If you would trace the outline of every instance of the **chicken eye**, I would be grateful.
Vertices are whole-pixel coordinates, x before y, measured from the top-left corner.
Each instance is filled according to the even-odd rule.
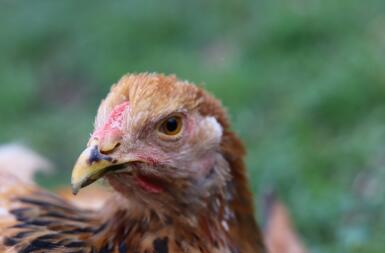
[[[159,130],[160,132],[169,136],[174,136],[180,133],[182,129],[182,118],[179,116],[172,116],[163,121],[159,128]]]

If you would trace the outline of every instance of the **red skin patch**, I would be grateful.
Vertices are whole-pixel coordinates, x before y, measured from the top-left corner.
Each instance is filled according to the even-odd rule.
[[[123,133],[122,128],[123,130],[123,123],[124,115],[125,111],[129,108],[129,102],[127,101],[121,104],[116,106],[110,113],[104,125],[98,129],[96,129],[92,136],[94,139],[98,139],[102,144],[104,142],[102,141],[111,137],[116,138],[120,138]],[[160,186],[159,186],[149,178],[140,175],[135,177],[135,183],[144,190],[151,193],[160,193],[165,190]],[[140,158],[152,165],[157,165],[157,160],[150,157],[142,156]]]
[[[106,135],[115,136],[121,136],[122,134],[123,123],[124,113],[129,107],[129,102],[127,101],[121,104],[116,106],[111,112],[106,122],[103,126],[98,129],[96,129],[92,136],[96,139],[102,140]]]
[[[135,183],[140,187],[146,191],[152,193],[160,193],[164,191],[162,187],[158,186],[155,184],[150,182],[150,179],[144,176],[143,176],[140,175],[135,177]]]

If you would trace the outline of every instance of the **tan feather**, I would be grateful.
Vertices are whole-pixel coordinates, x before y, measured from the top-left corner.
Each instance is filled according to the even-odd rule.
[[[178,252],[227,253],[264,253],[263,240],[255,220],[253,204],[244,164],[245,149],[236,135],[232,132],[225,112],[219,101],[200,88],[188,82],[179,80],[174,76],[166,76],[158,74],[125,75],[112,89],[99,108],[95,123],[95,130],[102,128],[106,138],[102,139],[100,134],[92,136],[89,143],[90,156],[85,162],[85,166],[102,163],[90,171],[102,170],[106,164],[114,164],[128,154],[132,156],[141,149],[146,151],[135,154],[144,162],[131,164],[130,171],[111,165],[109,173],[91,175],[93,181],[95,176],[104,176],[113,188],[113,194],[105,194],[106,200],[98,204],[101,208],[84,209],[74,205],[60,197],[24,183],[13,176],[4,176],[0,182],[0,206],[5,214],[0,222],[1,249],[22,252],[134,252],[174,253]],[[175,112],[182,116],[186,125],[182,136],[172,142],[161,139],[152,133],[158,124]],[[88,202],[94,194],[100,196],[100,189],[96,188],[78,199],[82,202]],[[148,192],[154,184],[160,186],[161,192]],[[109,147],[108,152],[101,153],[99,145]],[[64,190],[61,195],[72,201]],[[127,103],[127,107],[121,107],[122,103]],[[107,142],[120,143],[115,146]]]

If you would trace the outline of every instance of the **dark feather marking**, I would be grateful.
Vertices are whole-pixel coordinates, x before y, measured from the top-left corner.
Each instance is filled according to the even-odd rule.
[[[24,203],[33,205],[37,206],[41,206],[47,208],[55,208],[64,209],[67,211],[73,212],[73,209],[65,205],[65,203],[62,204],[64,205],[60,205],[48,202],[42,200],[38,200],[29,198],[27,198],[21,197],[23,198],[19,198],[15,199],[17,200]]]
[[[83,241],[75,241],[71,242],[67,244],[63,245],[66,247],[73,248],[79,247],[83,247],[87,244]]]
[[[30,228],[32,227],[27,224],[23,223],[18,223],[20,224],[17,224],[13,226],[9,227],[12,228]]]
[[[12,237],[5,238],[3,243],[8,246],[13,246],[18,245],[20,248],[18,252],[21,253],[33,252],[39,250],[48,251],[55,250],[59,247],[65,247],[74,249],[74,252],[85,252],[82,248],[87,244],[82,241],[71,241],[66,239],[54,242],[52,240],[60,239],[60,234],[47,234],[34,239],[32,242],[27,245],[20,244],[25,240],[23,239],[33,234],[32,228],[34,231],[40,227],[51,227],[62,220],[67,221],[86,222],[90,220],[80,216],[70,215],[75,210],[70,210],[66,205],[67,203],[57,198],[42,200],[33,198],[23,197],[14,200],[27,204],[32,205],[37,207],[36,212],[33,207],[18,208],[10,211],[19,222],[11,228],[25,229]],[[83,228],[76,228],[63,232],[68,234],[85,233],[91,233],[95,230],[92,228],[87,227]],[[96,229],[104,228],[102,226]],[[53,202],[49,202],[51,199]]]
[[[132,232],[134,225],[136,221],[132,221],[131,223],[126,225],[126,227],[124,231],[124,235],[122,236],[126,237]]]
[[[142,234],[147,231],[148,231],[149,227],[149,222],[146,218],[146,220],[141,221],[143,222],[138,223],[137,232],[141,234]]]
[[[182,245],[180,241],[179,240],[175,240],[175,242],[176,246],[180,249],[182,249]]]
[[[127,253],[127,247],[125,242],[124,241],[120,243],[119,248],[119,253]]]
[[[47,220],[35,219],[37,220],[34,220],[26,221],[25,224],[30,225],[39,226],[43,226],[45,227],[53,223],[51,222],[53,221]]]
[[[168,237],[166,237],[162,239],[158,238],[155,240],[154,240],[153,244],[154,252],[157,253],[168,253]]]
[[[108,223],[103,223],[103,224],[98,227],[98,228],[93,231],[94,234],[97,234],[104,230],[106,228]]]
[[[86,227],[82,228],[78,228],[70,230],[64,231],[61,233],[68,234],[75,234],[88,233],[92,233],[94,232],[93,228],[89,227]]]
[[[28,220],[30,218],[25,214],[26,212],[31,210],[31,208],[19,208],[17,209],[12,209],[10,212],[11,214],[15,216],[15,217],[18,221],[22,221],[23,222]]]
[[[57,212],[53,211],[49,211],[43,216],[46,216],[56,218],[60,218],[73,221],[81,222],[85,222],[89,221],[89,219],[82,217],[70,216]]]
[[[61,245],[47,241],[37,239],[33,240],[30,244],[18,251],[18,253],[30,253],[36,250],[51,250],[55,249]]]
[[[198,244],[201,240],[199,236],[195,233],[192,233],[193,240],[194,242],[198,242]]]
[[[206,176],[206,179],[208,179],[212,178],[215,173],[215,172],[214,168],[211,168]]]
[[[105,245],[100,249],[99,253],[111,253],[113,249],[114,248],[109,246],[111,245],[107,244]]]
[[[47,197],[51,199],[64,205],[68,205],[69,203],[59,196],[51,192],[45,191],[37,191],[33,192],[33,195],[44,197]]]
[[[12,238],[6,237],[5,239],[4,237],[4,242],[3,242],[5,246],[13,246],[17,244],[18,242],[19,241]]]
[[[58,234],[48,234],[41,236],[35,239],[38,240],[50,240],[59,238],[61,236]]]
[[[167,215],[165,218],[165,224],[168,225],[172,225],[173,224],[173,220],[172,217],[171,217]]]
[[[32,233],[34,232],[32,231],[23,231],[21,232],[20,232],[14,236],[13,237],[13,238],[20,239],[24,238],[28,236]]]

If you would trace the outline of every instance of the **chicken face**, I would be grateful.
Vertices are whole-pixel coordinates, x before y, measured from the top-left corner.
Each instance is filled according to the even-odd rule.
[[[112,89],[99,108],[95,123],[95,129],[85,150],[80,156],[73,170],[72,183],[74,193],[93,182],[102,177],[107,179],[114,189],[130,197],[136,196],[140,200],[145,193],[147,200],[149,195],[155,197],[163,196],[164,201],[184,200],[191,203],[192,199],[186,200],[186,196],[204,197],[213,189],[223,186],[229,173],[229,167],[222,155],[220,146],[223,133],[223,127],[219,120],[224,111],[207,113],[207,109],[213,103],[218,103],[197,87],[186,82],[179,81],[174,77],[150,74],[124,76]],[[206,99],[210,98],[212,103],[207,103]]]

